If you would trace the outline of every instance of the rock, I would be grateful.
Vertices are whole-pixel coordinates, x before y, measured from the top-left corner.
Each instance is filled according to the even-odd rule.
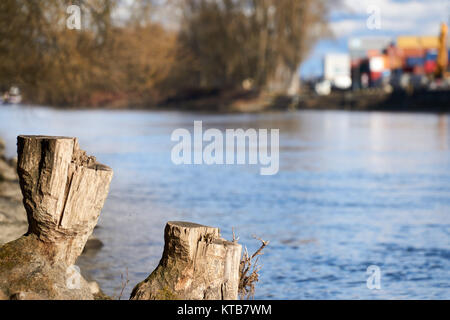
[[[27,224],[26,212],[21,202],[17,200],[4,197],[0,195],[0,221],[4,223],[16,223]]]
[[[8,160],[4,155],[5,144],[3,140],[3,139],[0,138],[0,181],[17,181],[18,177],[17,176],[16,170],[16,166],[13,160]]]
[[[27,219],[25,210],[21,201],[0,195],[0,246],[3,244],[16,239],[27,232],[28,228]]]
[[[13,157],[9,159],[8,158],[7,162],[10,166],[16,170],[17,170],[17,164],[18,162],[17,157]]]
[[[15,200],[20,203],[21,207],[23,207],[22,199],[23,199],[22,195],[18,181],[0,181],[0,196],[6,198],[10,199]]]
[[[6,296],[15,299],[48,299],[52,300],[67,299],[74,299],[81,300],[94,298],[88,283],[81,275],[77,275],[69,272],[68,266],[60,261],[50,262],[56,254],[55,247],[49,246],[40,240],[33,233],[8,243],[0,248],[0,291],[4,292]]]
[[[0,156],[3,155],[5,148],[5,143],[3,139],[1,137],[0,140]]]
[[[39,299],[39,296],[33,293],[23,292],[18,292],[20,293],[13,294],[10,298],[10,300],[41,300],[43,299]]]
[[[191,300],[229,300],[238,298],[239,268],[242,248],[239,244],[225,240],[220,237],[219,229],[186,222],[168,222],[165,229],[165,246],[161,261],[158,266],[147,279],[136,285],[131,294],[131,300],[171,300],[176,299]]]
[[[6,243],[16,239],[27,232],[28,227],[27,227],[26,223],[19,223],[15,222],[9,223],[0,222],[0,232],[2,232],[0,235],[0,246]]]
[[[45,299],[41,296],[35,293],[31,292],[20,292],[13,294],[10,298],[10,300],[43,300]]]
[[[11,163],[1,156],[0,157],[0,181],[17,181],[18,177],[16,173],[16,168],[11,165]]]
[[[14,160],[9,160],[5,159],[2,153],[4,146],[0,138],[0,245],[18,238],[26,232],[28,228],[26,213],[22,201],[22,196],[16,172],[17,164]]]
[[[96,281],[92,281],[88,283],[90,290],[93,295],[99,294],[100,292],[100,288],[97,282]]]
[[[33,136],[18,136],[18,173],[29,225],[27,234],[0,247],[0,291],[4,296],[14,299],[93,299],[92,286],[83,278],[74,264],[84,247],[96,224],[108,192],[113,172],[110,168],[96,162],[94,157],[89,157],[80,149],[76,138]],[[11,215],[2,212],[3,219],[11,219]]]
[[[92,235],[91,235],[87,241],[87,242],[83,250],[83,254],[99,251],[103,246],[103,242],[97,238]]]

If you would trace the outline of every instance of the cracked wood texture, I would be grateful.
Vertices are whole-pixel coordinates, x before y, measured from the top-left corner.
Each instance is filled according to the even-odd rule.
[[[234,300],[238,298],[239,270],[242,246],[234,242],[227,241],[220,237],[219,229],[187,222],[168,222],[165,228],[165,247],[160,263],[147,279],[135,286],[131,295],[131,300],[160,300],[167,299],[172,300],[176,299],[195,300]]]
[[[17,141],[18,153],[18,174],[23,196],[23,201],[27,214],[29,225],[28,233],[35,234],[42,242],[54,244],[56,255],[55,259],[64,261],[68,265],[72,265],[81,253],[98,220],[99,215],[107,196],[113,172],[108,166],[97,163],[94,157],[86,155],[84,151],[80,149],[76,138],[66,137],[32,136],[19,136]]]
[[[94,157],[88,156],[80,149],[76,138],[39,136],[19,136],[17,141],[18,153],[17,169],[29,226],[25,235],[0,247],[0,299],[95,299],[97,294],[90,284],[81,276],[73,273],[70,268],[81,253],[98,220],[99,215],[108,193],[109,186],[113,173],[109,167],[97,163]],[[77,282],[74,286],[70,285],[73,281]]]

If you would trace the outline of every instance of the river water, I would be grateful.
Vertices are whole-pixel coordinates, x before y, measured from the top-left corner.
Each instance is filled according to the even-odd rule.
[[[98,253],[81,257],[77,262],[86,274],[99,282],[106,293],[117,296],[121,287],[121,273],[130,280],[123,298],[128,296],[134,284],[146,278],[157,265],[163,251],[163,233],[165,222],[172,220],[182,220],[220,227],[223,237],[230,239],[233,226],[241,242],[252,252],[260,245],[251,235],[256,235],[271,242],[260,259],[262,268],[255,299],[372,299],[376,298],[437,299],[450,299],[450,115],[331,111],[225,115],[172,112],[120,111],[60,111],[48,108],[20,106],[0,106],[0,136],[6,140],[8,156],[15,156],[15,142],[17,134],[37,134],[77,136],[83,149],[114,169],[115,175],[95,233],[105,245]],[[174,165],[171,160],[171,150],[175,143],[170,140],[171,132],[178,127],[192,130],[194,120],[202,120],[204,128],[280,128],[280,171],[274,176],[261,176],[256,165]],[[368,290],[366,269],[371,265],[379,266],[381,290]]]

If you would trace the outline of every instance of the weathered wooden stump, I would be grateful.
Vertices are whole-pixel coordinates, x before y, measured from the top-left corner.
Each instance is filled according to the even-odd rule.
[[[69,265],[73,264],[82,251],[87,240],[97,223],[99,215],[107,196],[113,172],[109,167],[97,163],[94,157],[86,155],[84,151],[80,149],[76,138],[31,136],[18,136],[18,173],[29,223],[29,232],[38,236],[42,241],[53,244],[58,247],[56,259],[61,259]]]
[[[135,286],[130,299],[139,300],[184,299],[189,300],[232,300],[238,298],[239,275],[239,268],[242,248],[239,244],[225,240],[220,237],[219,229],[186,222],[168,222],[165,229],[165,246],[161,261],[157,267],[146,280]]]
[[[29,225],[28,234],[0,248],[0,290],[7,296],[72,299],[90,298],[87,282],[82,279],[79,287],[67,288],[65,282],[67,268],[73,265],[83,249],[96,224],[108,192],[113,173],[110,168],[96,162],[95,158],[87,155],[80,149],[76,138],[39,136],[19,136],[17,141],[18,151],[18,174]]]

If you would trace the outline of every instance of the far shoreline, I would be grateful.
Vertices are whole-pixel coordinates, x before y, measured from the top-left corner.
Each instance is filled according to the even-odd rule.
[[[337,111],[415,113],[433,113],[437,114],[450,113],[450,91],[445,90],[408,92],[404,91],[396,91],[389,93],[375,89],[363,91],[344,91],[334,92],[327,96],[320,96],[313,94],[301,94],[296,96],[263,94],[259,95],[250,94],[241,98],[228,97],[224,99],[220,96],[199,97],[194,99],[178,99],[168,102],[150,105],[124,103],[118,104],[108,104],[92,106],[87,105],[81,106],[42,105],[27,101],[16,106],[41,107],[65,111],[142,111],[163,112],[167,111],[206,114],[245,114],[283,112],[306,110],[311,111],[319,110],[326,111]]]

